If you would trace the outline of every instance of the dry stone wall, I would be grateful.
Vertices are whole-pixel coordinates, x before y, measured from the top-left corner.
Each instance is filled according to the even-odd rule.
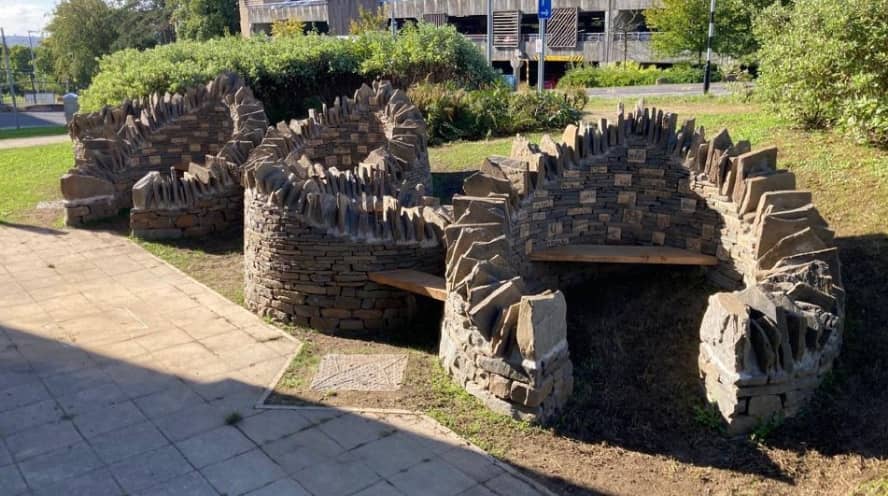
[[[260,142],[268,123],[263,108],[236,74],[222,74],[206,85],[194,87],[182,94],[156,94],[94,113],[76,115],[69,128],[75,150],[75,166],[60,181],[65,201],[67,224],[76,225],[114,215],[122,208],[133,207],[137,235],[152,237],[176,237],[206,232],[205,226],[219,227],[218,215],[208,213],[229,211],[231,191],[222,193],[218,205],[208,205],[208,191],[202,191],[202,205],[176,202],[189,198],[187,172],[207,162],[220,162],[230,168],[242,164],[251,150]],[[200,217],[214,217],[215,221],[202,223],[199,229],[173,228],[197,220],[195,213]],[[133,188],[137,183],[149,189],[133,196]],[[153,195],[159,188],[163,190],[157,199]],[[175,184],[179,190],[170,190]]]
[[[245,298],[247,306],[259,314],[328,331],[378,329],[405,324],[414,306],[412,294],[369,281],[369,273],[399,269],[414,269],[437,275],[443,271],[443,230],[449,222],[449,212],[423,193],[430,180],[424,120],[402,92],[393,90],[388,83],[376,83],[373,88],[362,86],[351,99],[344,97],[304,120],[281,123],[270,129],[245,166]]]
[[[510,157],[490,157],[479,172],[465,181],[466,196],[454,198],[454,224],[448,227],[447,283],[449,292],[442,331],[441,359],[451,374],[489,405],[518,417],[547,418],[570,396],[570,365],[564,340],[563,299],[553,289],[563,282],[551,265],[529,262],[528,255],[540,249],[567,244],[634,244],[671,246],[717,256],[719,264],[709,272],[712,280],[730,291],[711,296],[701,327],[700,368],[708,398],[718,405],[732,432],[746,431],[776,416],[796,415],[830,368],[840,349],[844,314],[844,295],[837,252],[831,245],[833,234],[812,204],[810,192],[796,191],[793,173],[777,169],[775,148],[751,151],[748,142],[734,143],[726,130],[708,140],[692,120],[678,127],[677,115],[639,107],[627,115],[621,108],[615,121],[567,127],[559,143],[545,136],[538,146],[517,138]],[[536,300],[546,312],[533,312]]]

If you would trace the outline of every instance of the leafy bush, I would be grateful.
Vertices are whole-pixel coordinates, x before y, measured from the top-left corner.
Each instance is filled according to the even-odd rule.
[[[266,106],[266,110],[273,121],[304,114],[317,95],[328,101],[339,95],[350,94],[363,82],[379,77],[390,79],[401,85],[418,80],[440,81],[450,79],[469,85],[480,85],[494,80],[497,74],[484,63],[483,55],[470,41],[450,27],[437,28],[424,24],[405,28],[395,40],[388,33],[368,32],[354,38],[340,38],[310,33],[304,36],[244,39],[237,37],[224,37],[201,42],[182,41],[142,51],[122,50],[101,58],[99,71],[89,88],[83,92],[81,101],[84,111],[96,110],[104,105],[115,105],[126,99],[161,91],[175,92],[208,81],[220,72],[230,70],[241,74]]]
[[[653,66],[643,67],[634,60],[622,63],[603,66],[582,65],[569,69],[559,82],[559,88],[580,88],[647,85],[674,83],[698,83],[703,81],[704,73],[703,69],[684,64],[678,64],[666,69],[659,69]],[[712,74],[713,81],[719,80],[720,74],[714,70]]]
[[[509,135],[519,132],[560,128],[579,121],[587,97],[581,91],[563,94],[554,92],[513,92],[505,85],[499,84],[483,89],[470,91],[458,88],[453,85],[429,84],[419,84],[410,88],[408,95],[426,117],[430,139],[434,143],[463,139],[475,139],[497,135]]]
[[[817,128],[837,125],[859,139],[884,146],[888,145],[888,0],[848,0],[837,10],[835,2],[827,0],[798,0],[786,6],[777,4],[766,10],[756,23],[756,33],[762,45],[759,55],[761,64],[757,91],[780,114],[803,126]]]
[[[418,82],[451,82],[461,85],[476,87],[493,82],[497,73],[491,69],[483,55],[476,45],[450,25],[438,27],[425,23],[408,23],[394,39],[387,31],[370,31],[362,33],[355,41],[362,59],[361,70],[362,74],[377,75],[392,80],[396,85],[406,87]]]

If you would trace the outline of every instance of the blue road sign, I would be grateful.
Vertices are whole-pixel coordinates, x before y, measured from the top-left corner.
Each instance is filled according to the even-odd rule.
[[[551,16],[551,0],[538,0],[538,17],[541,19],[549,19]]]

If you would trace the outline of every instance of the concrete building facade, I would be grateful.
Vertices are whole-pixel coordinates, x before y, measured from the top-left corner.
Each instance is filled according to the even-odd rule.
[[[650,43],[650,33],[645,24],[643,10],[653,6],[656,0],[552,0],[552,16],[547,25],[547,62],[579,62],[602,63],[631,60],[646,64],[667,64],[675,61],[653,54]],[[382,3],[376,0],[239,0],[243,36],[269,32],[274,21],[296,18],[324,32],[336,35],[347,35],[349,22],[357,16],[361,8],[368,10],[381,8],[389,18],[393,16],[398,24],[422,20],[436,24],[452,24],[481,47],[487,44],[487,0],[400,0]],[[539,58],[539,25],[536,0],[493,0],[493,61],[503,63],[516,59],[535,61]]]

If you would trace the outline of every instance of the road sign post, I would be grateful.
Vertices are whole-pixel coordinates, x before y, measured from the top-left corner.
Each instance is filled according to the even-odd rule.
[[[538,93],[544,91],[544,70],[546,50],[546,22],[551,16],[551,0],[538,0],[538,7],[539,29],[539,46],[537,84]]]

